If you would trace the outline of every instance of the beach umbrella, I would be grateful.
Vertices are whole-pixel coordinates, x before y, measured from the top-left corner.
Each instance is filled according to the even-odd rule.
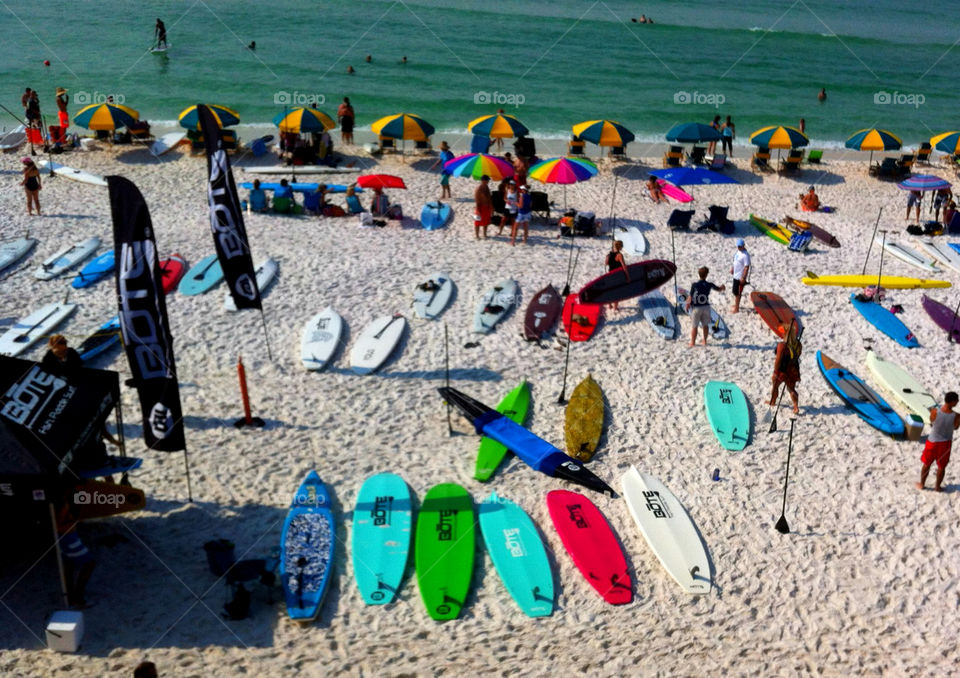
[[[918,191],[931,191],[945,189],[950,187],[951,183],[939,177],[932,175],[915,175],[897,184],[898,188],[903,190]]]
[[[930,143],[933,148],[942,152],[954,155],[960,154],[960,131],[949,131],[933,137],[930,139]]]
[[[532,166],[528,172],[528,177],[535,179],[543,183],[549,183],[560,184],[564,186],[564,209],[566,209],[566,185],[588,180],[599,172],[596,164],[586,159],[561,157],[542,161]]]
[[[609,120],[591,120],[576,124],[572,127],[572,131],[575,136],[599,146],[616,147],[624,146],[635,139],[635,135],[620,123]]]
[[[127,127],[137,122],[140,114],[135,110],[123,105],[106,103],[87,105],[77,113],[73,120],[74,124],[93,130],[113,131],[120,127]]]
[[[274,117],[273,122],[282,133],[294,133],[298,134],[310,132],[323,132],[334,128],[338,125],[330,116],[316,108],[297,107],[293,109],[286,110]]]
[[[870,151],[870,160],[872,163],[872,153],[875,151],[882,151],[897,150],[902,147],[902,141],[896,136],[889,131],[873,128],[860,130],[853,134],[845,143],[845,147],[856,150],[866,151]]]
[[[375,174],[373,175],[367,175],[359,176],[356,181],[357,185],[363,188],[383,189],[390,188],[405,189],[407,188],[402,178],[394,175],[384,174]]]
[[[808,137],[797,129],[792,127],[782,126],[769,126],[757,130],[751,134],[750,140],[752,144],[762,147],[781,149],[791,149],[806,146],[809,142]]]
[[[376,134],[394,139],[424,141],[434,133],[435,129],[429,122],[416,115],[403,113],[399,113],[381,118],[372,124],[371,129]]]
[[[468,124],[468,129],[472,134],[492,138],[509,138],[525,136],[529,133],[529,129],[514,116],[500,113],[478,117]]]
[[[692,122],[677,124],[667,132],[666,138],[668,141],[680,143],[701,143],[720,140],[721,136],[718,130],[707,124]]]
[[[235,111],[225,106],[214,104],[206,104],[220,128],[229,127],[236,125],[240,122],[239,114]],[[183,110],[178,116],[179,124],[186,129],[191,130],[200,130],[199,116],[197,112],[197,105],[193,105]]]
[[[444,163],[444,170],[453,176],[470,177],[479,180],[483,175],[487,175],[495,182],[514,175],[514,169],[508,162],[500,158],[485,154],[467,154],[452,159]]]
[[[682,167],[653,170],[651,174],[676,186],[690,185],[733,184],[740,182],[722,173],[704,168],[696,168]]]

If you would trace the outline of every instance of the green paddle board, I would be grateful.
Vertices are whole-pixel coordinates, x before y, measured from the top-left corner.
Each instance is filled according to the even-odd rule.
[[[713,432],[720,443],[725,449],[734,451],[744,449],[748,441],[750,433],[750,419],[747,401],[741,389],[733,382],[709,381],[704,388],[704,397],[707,416]]]
[[[474,478],[483,482],[489,480],[503,459],[508,449],[499,442],[482,436],[477,455]],[[530,404],[530,387],[526,381],[522,381],[519,385],[507,394],[497,407],[497,411],[520,425],[524,423]]]
[[[425,495],[418,515],[415,535],[415,571],[421,596],[429,616],[437,621],[457,618],[468,594],[473,572],[475,540],[473,503],[468,491],[453,482],[433,486]]]

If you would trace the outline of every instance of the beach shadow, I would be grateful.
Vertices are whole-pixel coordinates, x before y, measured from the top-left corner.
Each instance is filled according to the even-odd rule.
[[[642,232],[645,231],[651,231],[656,230],[656,227],[648,222],[636,219],[632,219],[617,217],[616,220],[616,226],[625,228],[635,227]]]
[[[646,181],[652,168],[646,166],[639,162],[632,162],[628,164],[619,164],[613,167],[610,173],[619,179],[628,180],[633,180]]]
[[[722,172],[727,176],[735,180],[742,185],[758,185],[764,183],[764,175],[758,174],[746,169],[742,169],[734,167],[729,167]]]
[[[180,154],[173,155],[167,154],[161,156],[157,156],[150,152],[149,147],[131,149],[116,155],[115,160],[121,163],[131,165],[158,164],[164,164],[179,161]]]
[[[801,172],[795,175],[785,177],[806,185],[823,186],[832,186],[847,183],[843,176],[824,170],[809,168],[802,169]]]
[[[44,214],[45,217],[50,218],[58,218],[81,219],[101,219],[101,217],[93,215],[87,214],[54,213],[48,213],[50,212]]]

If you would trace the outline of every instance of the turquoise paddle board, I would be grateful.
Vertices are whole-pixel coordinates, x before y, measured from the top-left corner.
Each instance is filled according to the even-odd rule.
[[[733,382],[709,381],[704,388],[704,398],[707,417],[714,434],[722,446],[728,450],[735,451],[744,449],[748,441],[750,433],[750,419],[747,401],[741,389]]]
[[[90,286],[110,275],[115,271],[115,250],[111,248],[91,261],[80,271],[72,282],[72,287],[79,289]]]
[[[479,521],[485,544],[498,573],[508,591],[523,612],[530,617],[548,616],[552,613],[554,599],[553,576],[541,536],[530,517],[516,504],[508,499],[500,497],[494,492],[479,506]]]
[[[224,277],[221,265],[216,254],[206,256],[195,264],[184,276],[179,283],[178,290],[182,295],[189,296],[203,294],[217,285]]]
[[[872,325],[881,332],[903,346],[910,348],[919,347],[919,341],[908,327],[888,309],[873,301],[861,301],[856,298],[856,294],[851,293],[850,301],[859,313]]]
[[[357,497],[354,513],[352,540],[352,556],[355,578],[364,602],[369,605],[381,605],[393,602],[402,582],[408,559],[412,533],[412,502],[409,487],[400,476],[390,473],[382,473],[370,477],[363,484]]]
[[[296,192],[315,192],[318,188],[320,184],[317,182],[295,182],[288,184],[291,189]],[[345,193],[348,186],[341,184],[326,184],[326,193]],[[278,190],[282,185],[278,182],[261,182],[260,188],[264,190],[274,191]],[[252,182],[240,182],[239,187],[245,189],[250,190],[254,187]],[[359,187],[355,187],[355,193],[363,192],[363,188]]]
[[[425,230],[435,230],[444,227],[450,219],[452,212],[450,205],[437,201],[433,201],[424,205],[421,212],[421,221],[422,225]]]
[[[304,479],[294,496],[283,526],[281,541],[280,575],[288,614],[291,619],[302,622],[311,621],[317,616],[328,586],[333,562],[335,535],[329,495],[316,471],[311,470]]]

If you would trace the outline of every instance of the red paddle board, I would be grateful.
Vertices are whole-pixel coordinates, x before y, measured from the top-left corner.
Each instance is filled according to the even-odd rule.
[[[579,302],[576,294],[571,294],[566,297],[562,314],[562,320],[570,340],[576,342],[585,342],[592,336],[599,321],[602,306],[598,304],[587,304]]]
[[[793,310],[779,295],[769,292],[754,291],[750,295],[750,299],[761,318],[779,338],[784,339],[792,321],[796,324],[798,338],[802,333],[803,329],[802,323]]]
[[[555,490],[547,493],[547,503],[552,521],[565,547],[577,567],[587,580],[609,604],[624,604],[632,601],[632,582],[628,571],[624,553],[615,535],[602,513],[591,501],[581,494],[566,490]]]
[[[162,260],[159,263],[162,276],[162,285],[165,295],[176,288],[187,269],[186,261],[180,254],[175,254],[170,257]]]

